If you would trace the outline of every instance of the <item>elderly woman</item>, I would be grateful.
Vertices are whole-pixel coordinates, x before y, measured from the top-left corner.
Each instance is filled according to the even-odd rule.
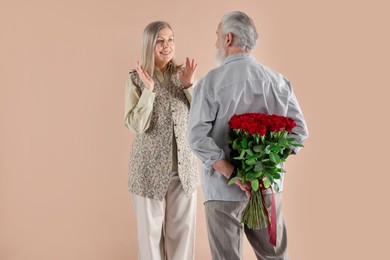
[[[138,233],[138,257],[142,260],[176,259],[181,260],[194,259],[196,207],[196,191],[199,184],[199,178],[197,172],[197,160],[187,145],[187,123],[196,68],[197,64],[187,58],[185,66],[177,65],[173,58],[175,50],[174,34],[171,27],[167,22],[155,21],[146,26],[143,35],[143,54],[142,64],[138,61],[134,70],[129,73],[125,94],[125,126],[135,134],[129,166],[128,190],[131,192],[137,221]]]

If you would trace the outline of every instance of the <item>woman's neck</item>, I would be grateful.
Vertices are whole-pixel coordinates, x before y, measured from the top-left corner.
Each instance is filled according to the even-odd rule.
[[[168,63],[164,63],[166,64],[156,64],[156,68],[162,73],[164,73],[166,70],[168,66],[167,67]]]

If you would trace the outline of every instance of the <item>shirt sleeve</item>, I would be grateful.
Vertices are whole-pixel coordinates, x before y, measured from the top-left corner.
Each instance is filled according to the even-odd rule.
[[[288,134],[288,137],[292,137],[296,138],[297,142],[297,143],[301,144],[307,139],[309,134],[308,133],[307,125],[304,118],[300,107],[296,97],[291,87],[289,81],[288,84],[290,86],[291,90],[288,103],[287,117],[289,117],[295,120],[296,124],[296,125],[292,130],[292,132]],[[299,150],[303,147],[293,147],[293,153],[295,154],[299,152]]]
[[[192,100],[193,92],[195,87],[197,83],[197,82],[196,78],[192,86],[186,89],[184,89],[184,94],[185,92],[186,97],[190,104],[191,104]]]
[[[186,97],[190,104],[191,104],[192,100],[193,93],[194,87],[192,86],[186,89],[184,89],[184,93]]]
[[[151,119],[153,108],[153,104],[155,97],[155,93],[145,88],[142,92],[134,83],[129,74],[125,89],[125,109],[124,122],[126,127],[133,132],[138,133],[142,133],[146,131],[149,127]]]
[[[218,106],[216,102],[211,102],[206,92],[208,88],[204,83],[205,82],[201,80],[194,89],[193,97],[190,110],[188,126],[188,135],[187,135],[189,147],[193,151],[206,167],[210,167],[217,161],[225,158],[225,153],[215,142],[210,136],[210,131],[212,130],[213,124],[217,114]]]

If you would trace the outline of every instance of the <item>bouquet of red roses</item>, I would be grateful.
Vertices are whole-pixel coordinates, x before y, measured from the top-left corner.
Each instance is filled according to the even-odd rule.
[[[235,184],[237,180],[241,180],[243,184],[250,182],[252,190],[250,198],[246,207],[243,212],[241,222],[245,224],[252,229],[256,229],[268,227],[271,237],[271,243],[276,244],[276,210],[274,206],[274,198],[271,207],[271,217],[268,213],[263,197],[262,191],[268,189],[279,191],[279,187],[275,181],[280,178],[284,171],[281,167],[281,163],[284,162],[291,152],[291,147],[296,146],[303,146],[296,143],[296,138],[288,138],[287,134],[297,125],[293,119],[276,115],[270,115],[258,113],[246,113],[239,115],[234,115],[229,121],[229,125],[231,129],[229,136],[229,142],[231,150],[230,155],[237,174],[229,181],[229,185]],[[275,233],[273,238],[271,228]]]

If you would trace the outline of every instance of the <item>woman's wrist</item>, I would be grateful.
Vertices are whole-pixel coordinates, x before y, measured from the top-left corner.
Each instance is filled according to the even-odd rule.
[[[193,86],[193,83],[189,83],[191,84],[183,84],[183,88],[186,89],[187,89]]]

